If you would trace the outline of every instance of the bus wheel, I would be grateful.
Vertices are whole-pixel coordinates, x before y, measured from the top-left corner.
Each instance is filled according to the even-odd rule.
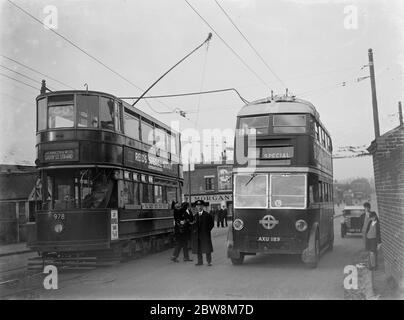
[[[333,230],[332,230],[330,238],[328,245],[328,249],[326,250],[331,251],[333,250],[334,240],[334,234]]]
[[[346,234],[346,230],[345,225],[341,225],[341,238],[344,238]]]
[[[332,236],[329,242],[328,249],[330,251],[334,250],[333,249],[334,240],[334,236]]]
[[[307,266],[310,268],[314,268],[313,269],[317,267],[320,254],[320,245],[319,241],[318,232],[316,232],[315,243],[314,254],[313,261],[309,262],[307,262]]]
[[[240,253],[240,257],[238,258],[231,258],[232,264],[235,265],[239,265],[243,264],[244,260],[244,253]]]

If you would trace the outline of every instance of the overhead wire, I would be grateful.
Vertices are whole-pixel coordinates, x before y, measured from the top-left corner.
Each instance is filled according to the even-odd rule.
[[[249,104],[249,101],[242,97],[240,93],[234,88],[224,88],[226,89],[207,90],[209,91],[191,92],[186,93],[168,94],[160,95],[146,96],[141,99],[165,98],[177,97],[195,95],[208,94],[222,92],[230,91],[234,91],[238,96],[245,104]],[[120,99],[136,99],[140,97],[138,97],[120,97]]]
[[[43,76],[44,76],[69,88],[75,90],[75,89],[67,84],[56,79],[39,71],[28,66],[16,60],[6,56],[4,54],[0,54],[0,56],[11,61],[32,71]]]
[[[217,5],[227,18],[234,27],[247,43],[249,46],[255,53],[262,62],[267,68],[274,77],[281,83],[284,88],[287,88],[286,84],[282,80],[274,71],[269,65],[258,51],[251,43],[244,34],[238,27],[233,20],[225,10],[219,3],[217,0],[214,0]]]
[[[270,88],[270,86],[252,69],[236,51],[228,44],[208,22],[188,1],[189,0],[184,0],[187,4],[199,17],[216,35],[225,45],[242,63],[248,70],[252,73],[268,88]]]
[[[2,65],[0,65],[0,67],[1,67],[9,71],[19,75],[36,83],[39,83],[40,81],[36,79],[30,77],[26,75],[16,71],[12,69]],[[46,86],[53,90],[55,89],[48,85]]]
[[[205,79],[206,68],[207,62],[207,55],[209,47],[209,43],[208,42],[206,49],[204,58],[202,74],[201,78],[200,91],[202,91]],[[197,111],[196,118],[195,122],[198,127],[199,116],[199,114],[201,99],[202,95],[198,95]]]
[[[5,74],[1,73],[0,74],[0,75],[10,79],[14,81],[18,82],[24,85],[32,88],[38,91],[39,91],[39,88],[37,88],[20,80],[18,79],[16,79]]]
[[[95,61],[114,74],[140,91],[145,91],[141,88],[124,76],[107,65],[99,59],[85,50],[68,38],[60,33],[52,29],[46,28],[61,38],[93,60]],[[8,2],[33,19],[37,22],[45,27],[47,26],[40,20],[21,7],[16,4],[12,1],[11,0],[7,0]],[[166,107],[167,108],[174,110],[161,101],[157,101]],[[145,101],[148,106],[155,112],[157,112],[150,105],[147,101]]]

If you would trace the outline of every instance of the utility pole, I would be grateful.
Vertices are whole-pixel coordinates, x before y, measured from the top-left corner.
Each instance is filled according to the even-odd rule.
[[[403,118],[402,107],[401,100],[398,104],[399,114],[399,122],[400,126],[403,126]]]
[[[188,193],[189,197],[188,201],[189,205],[189,208],[191,208],[191,168],[190,155],[189,153],[188,164]]]
[[[379,123],[378,112],[377,99],[376,92],[375,75],[374,71],[373,52],[371,48],[369,50],[368,48],[369,66],[370,74],[371,86],[372,96],[373,114],[374,124],[375,138],[378,138],[380,135]]]

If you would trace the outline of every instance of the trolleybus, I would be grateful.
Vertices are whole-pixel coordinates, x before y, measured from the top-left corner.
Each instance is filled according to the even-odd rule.
[[[234,205],[232,226],[228,230],[227,253],[233,264],[242,264],[245,256],[259,253],[280,254],[299,254],[304,262],[311,267],[316,267],[321,253],[328,248],[332,250],[334,238],[333,218],[334,212],[332,190],[333,179],[332,170],[332,144],[330,135],[320,120],[319,114],[310,102],[286,96],[258,100],[244,106],[238,114],[234,151],[235,157],[233,172],[233,193]]]

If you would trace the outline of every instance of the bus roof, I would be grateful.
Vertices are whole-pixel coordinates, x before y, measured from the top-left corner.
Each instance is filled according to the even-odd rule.
[[[75,90],[60,90],[62,91],[58,91],[48,92],[44,94],[37,96],[37,100],[46,96],[50,96],[68,94],[78,94],[99,95],[106,96],[122,101],[124,107],[149,120],[172,133],[178,134],[178,132],[172,129],[167,125],[152,116],[151,116],[144,112],[134,107],[130,104],[123,100],[111,94],[104,92],[97,91]]]
[[[301,113],[308,114],[312,114],[316,120],[320,123],[325,131],[329,134],[327,130],[321,122],[320,120],[320,116],[313,104],[307,101],[302,99],[298,99],[293,96],[288,97],[282,96],[276,96],[273,98],[267,98],[256,100],[242,107],[238,113],[237,117],[242,117],[258,115],[279,114],[296,114]]]
[[[273,113],[308,113],[313,115],[317,120],[319,117],[319,115],[314,106],[314,105],[307,101],[290,97],[284,98],[266,98],[254,101],[246,105],[239,111],[238,116],[259,115]]]

